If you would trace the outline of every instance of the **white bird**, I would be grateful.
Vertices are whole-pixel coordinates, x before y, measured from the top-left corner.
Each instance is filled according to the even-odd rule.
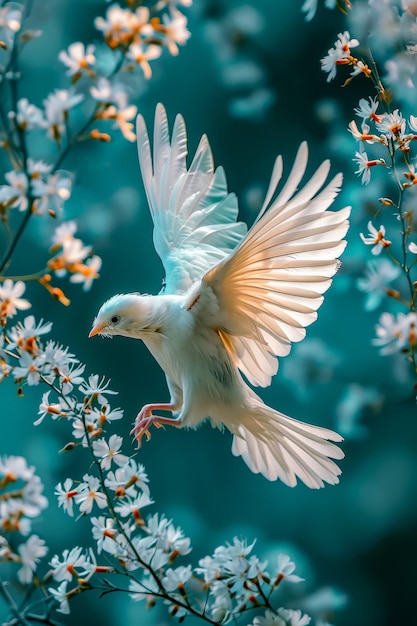
[[[180,115],[176,116],[171,140],[165,109],[160,103],[156,108],[152,160],[150,144],[144,119],[139,115],[137,123],[139,161],[147,198],[154,224],[154,244],[166,272],[165,286],[159,295],[124,294],[114,296],[102,305],[89,335],[118,335],[142,339],[165,373],[171,402],[146,404],[137,416],[133,431],[139,443],[152,423],[194,428],[208,417],[215,426],[225,425],[233,434],[232,454],[241,456],[253,472],[262,474],[269,480],[279,479],[293,487],[299,478],[311,489],[338,483],[341,471],[332,459],[341,459],[345,454],[330,441],[342,442],[342,437],[328,429],[295,420],[266,405],[245,381],[243,375],[254,386],[268,386],[278,367],[277,357],[288,355],[292,343],[304,339],[306,327],[316,319],[318,309],[339,265],[338,258],[344,249],[350,207],[334,212],[327,210],[340,190],[342,175],[338,174],[324,186],[330,167],[326,160],[302,188],[297,189],[306,169],[308,155],[307,144],[302,142],[287,181],[278,195],[273,199],[282,174],[282,157],[276,159],[265,201],[255,222],[249,230],[237,220],[238,207],[235,195],[228,193],[224,171],[221,167],[214,169],[212,153],[206,136],[202,137],[190,166],[186,164],[187,138],[184,120]],[[157,416],[154,411],[171,411],[172,417]]]

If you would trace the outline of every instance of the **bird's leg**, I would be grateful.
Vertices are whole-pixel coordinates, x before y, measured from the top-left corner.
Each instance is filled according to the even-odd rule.
[[[170,411],[174,411],[179,410],[177,406],[170,403],[162,403],[160,404],[148,404],[143,407],[136,418],[134,426],[130,434],[133,434],[138,443],[139,447],[143,435],[146,434],[148,441],[150,437],[149,427],[153,424],[157,427],[159,427],[163,424],[178,426],[179,422],[176,418],[153,415],[153,411],[157,410]]]

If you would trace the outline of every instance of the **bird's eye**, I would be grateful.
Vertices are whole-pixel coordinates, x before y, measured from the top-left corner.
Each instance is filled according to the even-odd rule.
[[[112,324],[116,324],[120,321],[120,317],[116,315],[115,315],[111,317],[111,322]]]

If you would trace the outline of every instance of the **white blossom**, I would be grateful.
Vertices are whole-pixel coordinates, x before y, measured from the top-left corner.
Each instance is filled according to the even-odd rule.
[[[66,275],[68,270],[68,266],[77,266],[85,260],[92,251],[92,246],[85,246],[83,242],[80,239],[72,237],[66,237],[62,239],[62,249],[58,255],[50,260],[49,264],[54,270],[57,276],[61,277]]]
[[[93,449],[95,456],[101,460],[101,465],[102,469],[106,470],[110,469],[112,462],[119,466],[125,465],[128,461],[128,457],[120,452],[120,449],[123,441],[122,437],[114,434],[110,437],[108,442],[103,438],[93,441]]]
[[[134,459],[129,459],[127,463],[121,467],[117,468],[115,472],[109,471],[105,479],[105,485],[113,491],[119,490],[123,488],[127,494],[134,495],[136,488],[139,488],[149,496],[149,487],[148,482],[149,480],[143,465],[139,464],[138,465]],[[148,521],[148,527],[151,533],[152,532],[154,516]],[[156,521],[156,525],[158,528],[158,521]]]
[[[174,569],[170,568],[166,570],[165,575],[162,580],[162,582],[167,591],[170,592],[175,591],[182,587],[190,580],[192,576],[192,572],[191,565],[186,566],[180,566]]]
[[[311,618],[307,614],[303,614],[300,610],[293,610],[289,609],[279,608],[278,613],[279,617],[283,618],[284,622],[286,626],[306,626],[311,623]]]
[[[184,536],[182,529],[173,525],[171,521],[164,516],[160,516],[155,514],[149,518],[147,524],[147,532],[156,539],[156,547],[171,555],[185,555],[191,553],[191,543],[189,538]]]
[[[78,487],[73,486],[73,481],[71,478],[67,478],[62,485],[61,483],[58,483],[55,488],[55,494],[58,500],[58,506],[61,507],[62,506],[64,511],[70,516],[73,516],[74,512],[73,507],[74,501],[74,497],[78,492]]]
[[[45,556],[48,549],[45,544],[45,541],[36,535],[32,535],[26,542],[19,544],[17,549],[21,558],[22,566],[18,573],[19,581],[23,584],[27,584],[31,583],[38,564],[41,558]]]
[[[396,316],[385,311],[380,317],[378,324],[376,326],[376,333],[377,337],[372,341],[373,345],[379,347],[381,355],[385,355],[400,351],[410,346],[415,346],[416,342],[416,334],[417,314],[411,312],[406,314],[400,313]]]
[[[163,25],[160,29],[164,36],[164,43],[168,48],[171,55],[178,55],[179,51],[177,44],[184,45],[191,35],[190,31],[187,28],[187,18],[180,11],[173,9],[169,13],[165,13],[162,17]]]
[[[111,409],[108,404],[104,407],[102,407],[102,411],[101,416],[102,420],[111,423],[111,422],[119,420],[123,418],[124,411],[120,408]],[[144,467],[142,466],[138,466],[142,468]]]
[[[15,118],[19,127],[24,130],[31,130],[35,128],[40,128],[44,127],[45,119],[44,121],[43,112],[33,104],[29,102],[27,98],[20,98],[17,103],[17,109],[16,113],[13,111],[9,112],[9,117]]]
[[[63,245],[64,241],[70,240],[71,241],[73,237],[77,230],[77,226],[74,220],[64,222],[54,229],[54,233],[51,240],[53,247],[59,247]]]
[[[405,132],[406,125],[406,121],[403,117],[401,112],[397,109],[390,113],[385,113],[381,115],[381,121],[376,123],[377,128],[380,132],[388,134],[391,137],[395,139],[403,136]]]
[[[57,582],[66,581],[70,582],[76,572],[78,576],[83,576],[87,572],[85,568],[88,560],[83,552],[83,548],[79,547],[75,547],[70,550],[66,549],[64,550],[61,557],[55,554],[50,562],[53,577]]]
[[[285,554],[279,554],[277,561],[277,577],[284,579],[288,582],[297,583],[303,581],[304,579],[293,573],[296,567],[295,563],[291,561],[289,556]]]
[[[84,291],[88,291],[91,287],[93,281],[99,277],[98,273],[101,268],[102,263],[102,259],[98,255],[94,255],[94,256],[86,260],[86,261],[79,270],[71,275],[70,281],[74,283],[82,283]]]
[[[38,198],[36,205],[37,212],[41,214],[49,210],[56,214],[61,211],[66,201],[70,198],[72,189],[72,175],[67,172],[56,172],[44,180],[37,178],[32,181],[32,188],[34,196]]]
[[[36,356],[26,351],[21,354],[19,361],[19,365],[14,367],[13,371],[13,375],[16,381],[25,380],[29,386],[38,385],[40,381],[42,373],[42,367],[44,363],[44,354],[40,354]]]
[[[14,35],[21,29],[22,13],[21,8],[14,4],[9,3],[0,8],[0,40],[4,41],[7,47],[12,46]]]
[[[0,283],[0,317],[12,317],[16,314],[18,310],[26,310],[31,307],[30,301],[21,298],[26,289],[26,284],[22,281],[14,281],[10,279],[6,279],[3,283]]]
[[[28,198],[27,198],[29,182],[25,172],[12,170],[12,171],[6,173],[5,178],[9,185],[4,185],[0,187],[0,203],[5,204],[10,207],[17,208],[21,211],[27,210],[28,206]]]
[[[86,381],[82,375],[85,369],[85,365],[81,365],[76,363],[72,363],[69,365],[65,364],[60,368],[59,375],[59,381],[61,390],[64,395],[66,395],[72,392],[74,388],[74,385],[77,386]]]
[[[61,416],[65,416],[65,412],[63,410],[66,405],[62,406],[60,402],[56,403],[50,403],[49,399],[50,391],[43,393],[42,401],[39,407],[38,413],[40,416],[34,423],[35,426],[41,424],[44,419],[47,415],[51,415],[52,419],[56,419]]]
[[[360,117],[364,120],[372,120],[378,122],[381,120],[381,115],[377,115],[377,111],[379,106],[379,102],[377,97],[369,97],[368,100],[361,98],[359,102],[359,106],[354,109],[356,115]]]
[[[52,93],[44,100],[45,114],[45,125],[51,138],[56,141],[60,141],[61,137],[66,134],[65,123],[69,110],[84,100],[84,95],[75,93],[73,91],[61,89],[62,90],[56,90]]]
[[[367,237],[360,233],[360,236],[364,244],[373,246],[371,252],[375,255],[379,255],[383,249],[388,247],[392,244],[390,241],[385,239],[386,229],[382,224],[378,230],[372,223],[372,221],[368,221],[368,230],[369,232]]]
[[[74,42],[69,46],[67,51],[61,51],[58,56],[61,62],[68,68],[67,73],[70,77],[76,74],[80,74],[87,73],[95,63],[96,59],[94,54],[95,50],[95,46],[91,44],[84,46],[84,44],[80,42]]]
[[[146,79],[150,79],[152,75],[152,71],[149,62],[150,60],[154,60],[160,57],[162,53],[162,49],[161,46],[153,45],[144,45],[137,43],[130,46],[126,56],[136,64],[140,66]]]
[[[92,526],[92,534],[97,543],[97,549],[99,554],[103,551],[113,554],[116,550],[116,546],[114,538],[118,532],[114,528],[114,520],[101,516],[99,517],[93,517],[90,519]]]
[[[115,511],[120,514],[121,517],[126,517],[132,515],[135,520],[141,525],[142,518],[141,515],[141,510],[147,506],[153,504],[153,500],[149,496],[147,493],[143,492],[133,498],[129,496],[123,499],[123,501],[115,506]]]
[[[281,617],[272,611],[270,610],[266,610],[264,615],[256,616],[253,621],[253,623],[249,626],[288,626],[285,620]]]
[[[401,272],[400,268],[387,259],[381,258],[368,261],[366,267],[365,272],[363,277],[357,279],[356,284],[359,289],[366,293],[365,310],[370,311],[375,310],[381,303],[386,295],[389,284],[397,278]]]
[[[136,105],[127,105],[123,106],[112,104],[106,108],[101,117],[105,119],[115,120],[113,127],[119,128],[123,136],[129,141],[136,141],[136,135],[133,130],[134,125],[130,120],[136,117],[137,111]]]
[[[9,455],[11,456],[4,456],[0,457],[0,476],[4,478],[7,475],[12,482],[18,480],[28,481],[34,476],[34,468],[27,465],[25,457]]]
[[[131,38],[133,40],[140,35],[141,32],[149,34],[153,31],[148,23],[150,15],[148,7],[138,7],[134,12],[128,9],[124,9],[115,4],[108,8],[106,14],[106,18],[101,17],[97,17],[95,21],[95,25],[98,30],[102,31],[107,42],[111,48],[115,48],[122,44]]]
[[[322,70],[328,73],[327,82],[331,81],[336,76],[337,64],[344,59],[348,59],[350,52],[350,48],[357,47],[360,42],[356,39],[352,39],[348,31],[343,32],[345,33],[339,33],[338,38],[333,47],[328,50],[328,54],[321,61]]]
[[[88,514],[91,513],[94,503],[101,509],[107,506],[107,500],[105,494],[100,489],[100,483],[98,478],[86,474],[83,477],[83,482],[78,487],[78,492],[75,496],[75,501],[79,506],[80,512]]]
[[[352,77],[360,75],[361,73],[368,74],[370,71],[368,67],[363,61],[359,60],[353,65],[350,75]]]
[[[44,323],[42,319],[37,324],[34,316],[30,315],[25,318],[23,322],[19,322],[9,330],[8,335],[9,341],[10,339],[9,349],[13,349],[18,346],[25,343],[25,341],[33,337],[37,337],[50,332],[53,324],[49,322]]]
[[[55,600],[59,605],[58,612],[65,614],[69,614],[70,612],[69,604],[68,600],[67,589],[68,581],[65,580],[59,585],[57,589],[49,586],[48,591]]]
[[[78,362],[74,355],[69,352],[69,348],[50,340],[48,340],[43,350],[46,365],[50,370],[54,370],[55,375],[59,369],[69,367],[70,365]]]
[[[106,399],[104,394],[111,395],[117,394],[118,393],[107,388],[111,381],[106,381],[104,377],[100,380],[98,375],[90,375],[87,382],[82,383],[80,386],[80,392],[87,395],[95,395],[98,397],[98,401],[103,404],[107,404],[108,400]]]
[[[358,166],[358,168],[355,172],[358,176],[362,176],[362,184],[365,185],[369,184],[370,180],[371,173],[370,168],[378,163],[374,160],[370,160],[366,152],[363,150],[359,152],[356,150],[354,160]]]
[[[19,456],[2,456],[0,460],[0,489],[7,490],[9,486],[14,493],[13,497],[1,497],[0,502],[0,527],[4,529],[11,528],[15,531],[19,531],[21,535],[28,536],[31,530],[31,519],[37,517],[49,504],[43,493],[43,485],[39,477],[35,473],[35,468],[28,466],[26,460]],[[22,549],[29,562],[31,543],[29,543],[26,551]],[[29,576],[26,569],[21,576]],[[18,560],[23,561],[20,555]]]

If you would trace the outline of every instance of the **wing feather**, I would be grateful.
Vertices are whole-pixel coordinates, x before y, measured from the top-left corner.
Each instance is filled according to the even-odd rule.
[[[167,163],[170,148],[169,137],[169,130],[166,112],[164,107],[158,104],[156,108],[155,116],[153,150],[153,161],[154,175],[156,180],[163,180],[166,168],[163,166]],[[161,204],[162,200],[161,196],[164,191],[163,185],[159,185],[154,187],[157,193],[156,198],[157,203]]]
[[[166,111],[160,103],[156,106],[153,142],[153,158],[145,122],[141,115],[137,118],[138,156],[147,199],[154,225],[153,235],[155,248],[162,261],[166,274],[166,292],[171,293],[184,293],[212,267],[227,256],[241,241],[247,230],[245,225],[237,220],[238,208],[236,196],[228,193],[225,174],[222,168],[214,169],[212,153],[206,136],[202,136],[190,165],[187,170],[187,138],[186,127],[182,116],[178,115],[175,120],[171,139]]]
[[[152,184],[153,174],[153,170],[151,152],[149,138],[144,120],[142,116],[138,116],[136,128],[137,134],[137,142],[140,168],[148,203],[151,213],[153,210],[153,204],[151,201],[151,197],[150,193]]]
[[[282,160],[276,160],[266,200],[257,219],[245,238],[231,254],[206,273],[202,280],[202,289],[209,288],[215,294],[221,311],[219,318],[223,340],[238,366],[252,383],[264,386],[269,384],[278,367],[277,356],[285,356],[290,350],[292,343],[302,340],[306,333],[305,328],[317,318],[317,310],[323,301],[323,296],[339,266],[338,258],[347,244],[343,239],[347,231],[350,206],[336,212],[328,210],[340,190],[343,177],[339,174],[326,184],[331,164],[326,160],[302,188],[297,191],[305,173],[308,157],[307,145],[303,143],[299,149],[288,179],[276,199],[272,199],[282,175]]]
[[[274,164],[270,182],[265,198],[264,202],[257,218],[259,220],[268,207],[282,177],[283,171],[283,160],[280,154],[276,159]]]

